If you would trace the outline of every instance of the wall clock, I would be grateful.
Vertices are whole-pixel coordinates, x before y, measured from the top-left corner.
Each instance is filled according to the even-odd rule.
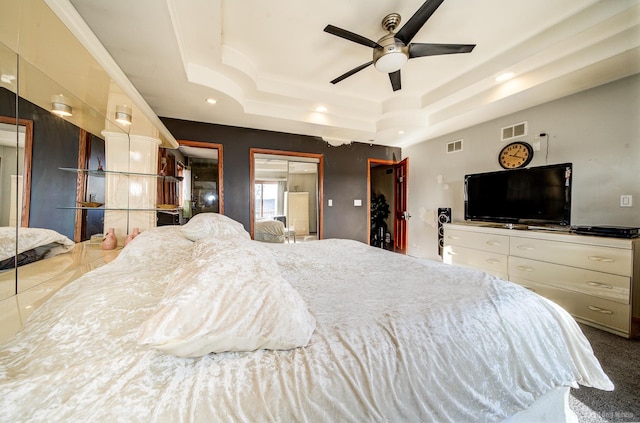
[[[503,147],[500,152],[498,159],[501,166],[506,169],[512,169],[524,167],[532,161],[534,153],[532,146],[528,143],[521,141],[515,141]]]

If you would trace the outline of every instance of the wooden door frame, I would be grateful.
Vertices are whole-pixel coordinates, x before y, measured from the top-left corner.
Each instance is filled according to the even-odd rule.
[[[368,166],[367,167],[367,237],[368,243],[370,246],[371,238],[371,168],[373,164],[377,165],[394,166],[394,196],[393,201],[394,227],[396,216],[395,204],[397,193],[396,194],[395,171],[395,166],[401,163],[403,160],[390,160],[382,159],[368,158],[367,161]],[[405,227],[404,239],[407,239],[407,228]],[[394,251],[395,249],[395,240],[398,235],[394,233]]]
[[[3,123],[13,125],[24,126],[25,128],[24,153],[23,154],[24,158],[22,171],[23,179],[23,187],[22,192],[18,195],[22,195],[22,209],[20,210],[21,216],[16,220],[20,223],[16,226],[29,227],[31,187],[33,136],[33,120],[17,118],[8,116],[0,116],[0,123]]]
[[[300,157],[318,159],[318,165],[317,182],[318,186],[317,191],[318,198],[317,202],[318,211],[317,220],[318,218],[317,227],[318,239],[323,239],[323,217],[324,195],[323,189],[324,181],[324,155],[317,153],[307,153],[291,151],[256,148],[250,148],[250,191],[249,195],[250,201],[250,234],[252,239],[254,238],[255,216],[255,154],[262,154],[295,157]]]

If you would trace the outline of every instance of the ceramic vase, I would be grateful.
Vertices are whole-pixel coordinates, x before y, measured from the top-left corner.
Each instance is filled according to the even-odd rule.
[[[135,238],[140,233],[138,228],[137,227],[133,229],[133,232],[128,235],[125,241],[124,246],[125,246]]]
[[[104,239],[102,243],[102,249],[105,250],[111,250],[116,248],[117,246],[117,239],[116,237],[114,228],[110,228]]]

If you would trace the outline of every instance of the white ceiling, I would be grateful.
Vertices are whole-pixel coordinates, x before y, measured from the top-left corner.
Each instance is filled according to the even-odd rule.
[[[477,44],[471,53],[410,59],[402,70],[402,89],[393,93],[388,76],[370,66],[334,86],[328,82],[357,66],[371,60],[371,49],[322,31],[328,23],[376,41],[385,34],[379,23],[388,12],[400,12],[404,24],[422,4],[423,0],[272,0],[266,1],[228,0],[69,0],[158,116],[318,136],[332,143],[355,141],[403,147],[640,72],[640,0],[483,0],[445,0],[414,38],[412,42]],[[500,84],[494,77],[512,71],[516,77]],[[216,98],[216,105],[206,104],[205,98]],[[327,108],[326,112],[314,111],[321,105]]]

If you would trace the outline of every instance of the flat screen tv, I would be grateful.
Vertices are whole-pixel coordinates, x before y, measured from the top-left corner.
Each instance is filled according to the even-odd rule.
[[[464,196],[465,220],[494,222],[499,223],[514,223],[537,225],[570,225],[571,203],[572,163],[559,164],[536,167],[466,175],[464,183]]]

